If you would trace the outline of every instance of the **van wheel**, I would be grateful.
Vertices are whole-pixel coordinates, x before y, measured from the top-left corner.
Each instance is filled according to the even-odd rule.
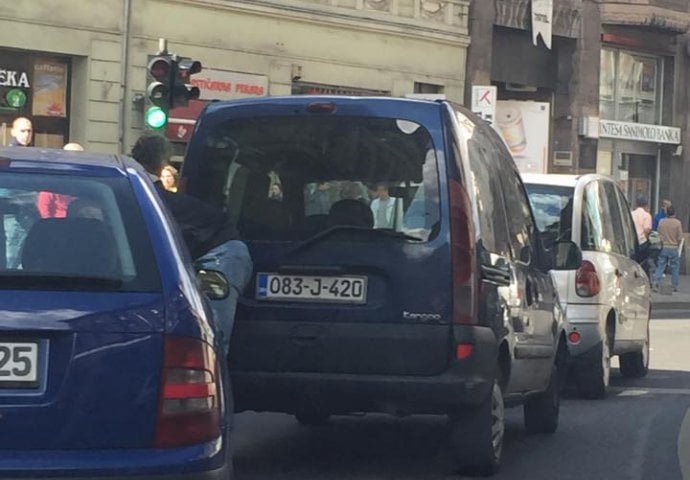
[[[451,444],[454,457],[457,461],[459,468],[462,474],[485,476],[493,475],[498,469],[500,462],[504,440],[505,422],[504,406],[502,392],[498,382],[494,380],[491,392],[485,401],[475,407],[463,407],[463,410],[453,414],[450,419],[451,423]]]
[[[629,378],[640,378],[646,376],[648,372],[649,362],[650,343],[649,324],[647,325],[647,335],[642,350],[638,352],[631,352],[620,355],[620,371],[623,376]]]
[[[582,397],[590,399],[601,399],[605,397],[609,385],[611,356],[610,351],[610,340],[608,334],[603,341],[593,349],[591,361],[578,366],[576,374],[576,383],[578,392]]]
[[[528,399],[524,405],[524,421],[526,430],[530,433],[553,433],[557,430],[559,417],[560,396],[559,389],[559,373],[558,368],[554,365],[552,369],[551,375],[547,389],[543,392]]]
[[[310,426],[317,426],[326,424],[330,418],[330,414],[321,412],[301,412],[295,414],[295,418],[301,425]]]

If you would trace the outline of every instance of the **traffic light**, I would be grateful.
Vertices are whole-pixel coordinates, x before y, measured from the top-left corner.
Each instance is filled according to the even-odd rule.
[[[185,57],[179,57],[174,64],[174,71],[173,86],[171,94],[171,105],[173,108],[183,106],[187,106],[190,100],[198,99],[200,95],[200,91],[198,87],[190,85],[191,75],[198,73],[203,69],[200,61]]]
[[[149,62],[147,70],[150,81],[147,88],[147,100],[148,106],[145,113],[145,123],[150,129],[158,130],[164,128],[167,124],[170,110],[177,107],[187,106],[190,100],[198,99],[200,95],[200,88],[190,85],[191,75],[201,72],[202,66],[200,61],[185,57],[179,57],[173,54],[164,53],[154,56]]]
[[[149,61],[147,71],[150,81],[147,88],[147,97],[149,105],[146,110],[145,115],[145,122],[148,127],[155,130],[161,129],[167,124],[168,114],[171,107],[171,95],[175,69],[175,62],[173,56],[168,54],[163,54],[154,57]]]

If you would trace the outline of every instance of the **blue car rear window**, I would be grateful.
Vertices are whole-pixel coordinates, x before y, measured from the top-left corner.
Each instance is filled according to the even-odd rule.
[[[209,202],[224,207],[237,221],[238,230],[244,239],[270,241],[304,240],[331,228],[346,227],[390,231],[407,240],[427,241],[437,233],[440,218],[437,158],[430,134],[422,125],[404,119],[337,116],[328,117],[269,116],[228,120],[212,128],[204,138],[204,148],[189,192]],[[382,241],[382,236],[363,236],[361,241]]]
[[[79,290],[110,290],[140,292],[161,291],[160,279],[144,221],[128,180],[123,177],[95,177],[7,172],[0,172],[0,288],[21,288]]]

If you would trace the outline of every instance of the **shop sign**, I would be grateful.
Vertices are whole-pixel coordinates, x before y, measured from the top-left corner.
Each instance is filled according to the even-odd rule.
[[[0,86],[13,87],[30,88],[30,85],[27,73],[18,71],[10,70],[0,69]]]
[[[6,100],[8,106],[14,108],[21,108],[26,104],[27,98],[26,94],[22,90],[15,88],[9,90],[5,96]]]
[[[472,112],[476,114],[486,121],[493,126],[496,115],[497,89],[497,86],[476,86],[472,85]]]
[[[200,99],[205,100],[228,100],[240,98],[266,96],[268,93],[268,76],[217,70],[205,69],[202,72],[194,76],[191,80],[192,85],[200,88]]]
[[[670,144],[681,144],[681,129],[676,127],[671,127],[660,125],[643,124],[605,120],[599,120],[599,138],[607,138],[631,140]]]

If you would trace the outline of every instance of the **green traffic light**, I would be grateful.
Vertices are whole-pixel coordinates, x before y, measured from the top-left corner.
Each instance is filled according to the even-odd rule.
[[[145,121],[146,125],[153,129],[159,129],[163,127],[167,124],[168,119],[167,114],[163,109],[157,106],[151,106],[146,112],[145,117]]]

